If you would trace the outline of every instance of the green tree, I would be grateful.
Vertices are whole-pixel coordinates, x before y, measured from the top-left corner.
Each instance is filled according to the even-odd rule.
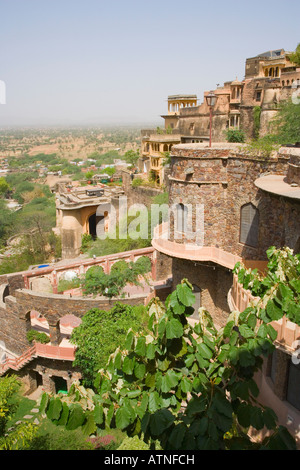
[[[108,311],[96,309],[92,309],[83,316],[81,324],[73,330],[70,341],[76,346],[74,366],[79,367],[81,371],[85,385],[92,386],[99,370],[105,366],[110,355],[119,346],[123,344],[128,330],[131,326],[137,331],[144,330],[146,323],[146,312],[144,306],[139,306],[135,307],[122,304],[118,302]]]
[[[4,177],[0,177],[0,196],[5,196],[5,195],[10,189],[10,187],[8,183]]]
[[[145,280],[145,276],[151,269],[151,263],[148,257],[143,257],[138,259],[135,263],[131,262],[128,263],[122,260],[114,264],[109,274],[104,273],[102,266],[94,266],[88,269],[85,276],[82,281],[82,286],[84,295],[94,294],[95,295],[102,295],[111,298],[116,297],[122,294],[122,291],[127,284],[141,285],[139,278],[141,275]],[[147,258],[147,260],[142,259]]]
[[[278,111],[275,117],[272,121],[270,130],[272,135],[272,140],[276,143],[281,145],[292,144],[300,141],[300,128],[299,124],[300,120],[300,108],[299,104],[295,104],[292,100],[287,100],[279,104]]]
[[[36,424],[28,423],[21,423],[15,426],[10,430],[7,429],[7,424],[18,408],[18,400],[17,400],[21,385],[16,376],[8,376],[0,378],[0,450],[5,450],[16,449],[22,445],[28,444],[34,437],[37,430]]]
[[[106,174],[110,176],[111,178],[116,172],[116,171],[115,167],[107,167],[100,171],[102,172],[99,173],[104,174]]]
[[[132,150],[128,150],[124,155],[125,161],[130,164],[134,166],[136,165],[140,155],[139,154],[139,150],[136,151]]]
[[[285,313],[291,293],[278,286],[281,297],[276,299],[278,279],[271,276],[266,291],[258,301],[242,312],[232,312],[224,328],[217,330],[209,313],[204,308],[199,308],[199,321],[193,328],[186,319],[193,313],[194,294],[188,280],[182,280],[163,305],[158,299],[153,299],[149,306],[149,331],[146,335],[130,329],[123,344],[112,354],[105,369],[100,371],[94,383],[95,391],[88,411],[82,411],[81,419],[76,422],[79,427],[94,422],[94,430],[98,427],[118,427],[130,437],[137,435],[151,446],[157,439],[164,450],[269,449],[296,449],[295,442],[285,427],[278,424],[276,416],[272,409],[258,401],[259,390],[253,376],[262,367],[263,359],[273,352],[276,333],[270,322],[280,319]],[[292,271],[288,263],[286,273],[293,288],[299,295],[299,260],[295,257]],[[249,427],[258,431],[266,428],[270,434],[261,442],[253,442],[248,435]],[[279,268],[277,275],[286,288],[286,279]],[[293,309],[293,319],[298,317]],[[295,310],[300,311],[296,301]],[[276,262],[276,257],[270,261]],[[79,407],[79,397],[76,403]]]
[[[290,55],[289,57],[292,62],[299,66],[300,66],[300,43],[299,43],[296,48],[295,52],[291,54]]]
[[[226,132],[226,139],[228,142],[237,143],[241,143],[245,142],[245,134],[243,130],[239,129],[228,129]]]
[[[89,180],[93,177],[94,173],[93,171],[88,171],[87,173],[86,171],[85,178]]]

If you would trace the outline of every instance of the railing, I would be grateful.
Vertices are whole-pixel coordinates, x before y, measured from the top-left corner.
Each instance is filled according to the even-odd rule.
[[[155,251],[153,247],[146,247],[146,248],[123,252],[113,254],[89,259],[63,265],[55,265],[23,272],[24,285],[26,289],[30,289],[30,279],[45,276],[49,277],[55,292],[60,276],[65,272],[71,270],[77,272],[77,274],[84,274],[91,266],[102,266],[105,272],[109,273],[111,267],[117,260],[134,261],[141,256],[148,256],[152,262],[152,275],[155,279],[155,268],[154,263],[155,255]]]
[[[15,370],[19,370],[25,365],[36,357],[43,357],[53,359],[74,361],[75,357],[75,347],[65,347],[55,346],[47,344],[36,343],[22,354],[14,359],[8,358],[2,363],[0,365],[0,376],[9,369]]]
[[[154,236],[152,242],[153,247],[158,251],[172,257],[194,261],[210,261],[230,269],[233,269],[236,263],[242,259],[238,256],[214,246],[202,246],[190,243],[178,243],[175,241],[168,240],[169,234],[169,226],[167,221],[154,228]]]
[[[271,324],[277,332],[276,342],[289,349],[294,350],[298,348],[300,339],[300,327],[296,324],[290,321],[284,316],[280,320],[274,321]],[[255,301],[257,298],[253,296],[249,290],[244,289],[242,285],[238,281],[237,275],[234,273],[233,280],[233,285],[229,296],[230,300],[231,308],[241,312],[250,306],[251,302]]]

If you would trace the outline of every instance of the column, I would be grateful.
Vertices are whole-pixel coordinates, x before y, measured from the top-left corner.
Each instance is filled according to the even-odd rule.
[[[53,345],[57,346],[60,344],[61,340],[60,326],[59,321],[54,323],[48,320],[49,326],[50,339],[51,345]]]

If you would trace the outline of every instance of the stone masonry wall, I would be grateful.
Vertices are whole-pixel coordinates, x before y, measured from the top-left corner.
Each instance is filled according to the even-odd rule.
[[[278,222],[283,209],[278,206],[273,220],[270,214],[269,200],[262,191],[257,188],[254,183],[257,178],[266,173],[279,174],[283,175],[287,172],[288,158],[283,155],[268,159],[251,157],[243,154],[239,150],[240,145],[228,146],[222,144],[222,148],[203,148],[179,145],[173,149],[172,168],[172,174],[170,188],[170,204],[192,204],[195,211],[196,204],[204,204],[204,246],[214,246],[246,259],[266,259],[265,249],[271,245],[281,245],[286,233],[286,227]],[[240,243],[240,211],[242,206],[247,203],[252,203],[259,211],[260,223],[258,248],[254,248]],[[192,177],[187,178],[187,167]],[[290,211],[294,210],[290,204]],[[189,242],[186,238],[183,242]],[[195,213],[193,215],[195,224]]]
[[[127,298],[102,299],[90,298],[70,297],[57,294],[44,294],[24,289],[15,291],[15,296],[7,296],[4,300],[4,306],[0,307],[0,341],[3,341],[7,349],[14,353],[19,354],[23,353],[30,345],[27,340],[26,335],[31,326],[30,323],[30,312],[33,310],[38,311],[47,321],[49,325],[50,336],[52,344],[58,344],[60,339],[59,328],[59,319],[68,314],[72,314],[77,317],[82,317],[89,310],[93,308],[98,308],[104,310],[110,310],[117,301],[131,305],[143,305],[147,295],[138,295]]]
[[[185,278],[192,284],[198,286],[201,290],[200,297],[202,306],[212,315],[217,326],[222,327],[226,322],[228,315],[230,312],[227,302],[227,298],[228,292],[232,285],[233,279],[232,272],[225,268],[215,265],[212,263],[196,263],[186,260],[173,258],[173,288]]]

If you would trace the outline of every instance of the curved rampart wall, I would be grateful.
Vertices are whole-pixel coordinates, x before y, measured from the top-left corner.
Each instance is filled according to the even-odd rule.
[[[48,321],[51,343],[57,345],[60,341],[60,330],[59,319],[70,313],[80,318],[89,310],[93,308],[108,310],[118,301],[131,305],[144,305],[150,292],[133,295],[123,298],[115,298],[111,300],[107,298],[75,297],[53,293],[46,293],[34,291],[27,288],[30,284],[29,279],[37,279],[38,277],[49,276],[54,286],[57,286],[57,271],[64,272],[75,269],[87,270],[90,266],[99,265],[104,261],[107,270],[119,259],[134,260],[143,255],[149,256],[152,262],[152,279],[155,279],[156,251],[151,247],[149,248],[92,259],[85,260],[80,263],[75,263],[62,266],[55,265],[43,268],[0,276],[0,340],[7,350],[18,355],[25,351],[29,346],[26,336],[27,331],[31,328],[30,315],[31,310],[39,312]]]

